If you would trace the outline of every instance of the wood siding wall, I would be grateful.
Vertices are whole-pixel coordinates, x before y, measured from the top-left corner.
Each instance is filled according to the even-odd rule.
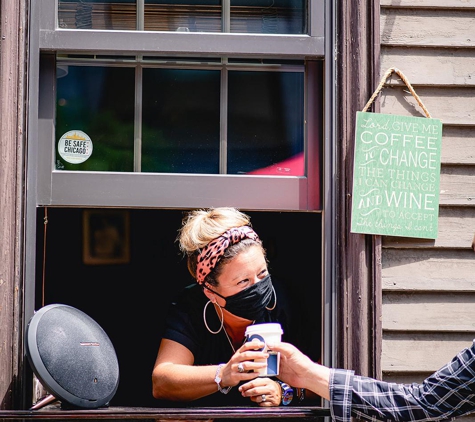
[[[381,38],[381,75],[389,68],[396,67],[405,74],[433,118],[441,119],[443,124],[442,157],[438,238],[434,241],[411,238],[384,237],[382,241],[382,322],[383,336],[381,365],[384,380],[399,382],[412,382],[421,380],[451,359],[457,352],[470,344],[475,335],[475,256],[471,244],[475,231],[475,0],[381,0],[380,32]],[[408,115],[425,117],[424,113],[397,75],[393,74],[380,96],[380,113]]]

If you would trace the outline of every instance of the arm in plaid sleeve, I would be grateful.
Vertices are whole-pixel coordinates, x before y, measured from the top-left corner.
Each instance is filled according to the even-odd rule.
[[[351,420],[352,401],[353,389],[353,382],[354,372],[349,370],[336,369],[332,369],[330,373],[329,387],[330,393],[330,409],[332,420],[338,422],[350,422]]]
[[[332,370],[330,378],[330,401],[332,416],[335,421],[348,422],[350,414],[359,418],[373,421],[378,420],[405,421],[432,421],[446,419],[464,415],[475,411],[475,342],[471,347],[462,351],[443,367],[419,384],[401,384],[389,383],[369,378],[354,375],[352,371],[338,370]]]

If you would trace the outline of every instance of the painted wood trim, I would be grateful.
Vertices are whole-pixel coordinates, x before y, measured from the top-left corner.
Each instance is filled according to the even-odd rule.
[[[25,125],[24,102],[24,64],[26,55],[25,50],[26,6],[26,1],[0,1],[1,24],[0,73],[0,189],[2,197],[0,219],[0,239],[1,243],[0,266],[0,285],[2,293],[0,297],[0,357],[0,393],[2,408],[11,408],[18,399],[20,381],[14,381],[19,379],[20,356],[22,332],[21,327],[21,266],[22,212],[23,136]]]
[[[36,420],[59,421],[71,420],[96,421],[100,420],[115,421],[121,420],[132,421],[175,421],[173,422],[228,420],[238,420],[249,419],[255,421],[260,420],[264,421],[281,420],[292,420],[318,421],[326,417],[330,417],[330,408],[318,406],[295,406],[255,407],[226,407],[222,406],[208,407],[167,408],[159,407],[130,407],[106,406],[95,409],[62,409],[58,403],[52,403],[48,407],[37,410],[0,410],[0,420],[27,421]]]
[[[336,365],[354,369],[363,374],[372,376],[376,375],[375,352],[381,339],[381,331],[375,330],[375,305],[373,301],[374,277],[375,276],[373,236],[350,234],[350,220],[351,198],[348,194],[352,189],[352,171],[355,113],[363,108],[379,81],[379,3],[370,1],[361,1],[357,3],[351,0],[346,0],[338,4],[338,66],[336,86],[339,88],[337,102],[338,133],[336,138],[340,140],[337,160],[339,168],[338,187],[336,196],[337,210],[339,257],[337,281],[339,303],[338,308],[339,320],[336,332],[339,347]]]

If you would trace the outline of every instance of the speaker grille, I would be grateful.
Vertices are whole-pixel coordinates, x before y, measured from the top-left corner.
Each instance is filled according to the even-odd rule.
[[[51,307],[41,315],[36,328],[36,345],[40,359],[46,370],[57,385],[47,385],[55,395],[63,396],[61,389],[78,399],[77,403],[68,396],[70,403],[77,405],[83,405],[83,400],[87,401],[103,403],[104,399],[109,399],[114,395],[118,385],[119,369],[117,358],[112,344],[109,338],[102,328],[91,318],[75,308],[64,305]]]

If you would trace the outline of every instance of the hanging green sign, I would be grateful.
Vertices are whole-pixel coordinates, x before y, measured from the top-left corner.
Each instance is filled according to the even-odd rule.
[[[439,119],[361,112],[357,112],[356,121],[355,150],[353,176],[351,232],[358,233],[436,239],[438,230],[439,189],[440,181],[440,159],[442,135],[442,123]]]

